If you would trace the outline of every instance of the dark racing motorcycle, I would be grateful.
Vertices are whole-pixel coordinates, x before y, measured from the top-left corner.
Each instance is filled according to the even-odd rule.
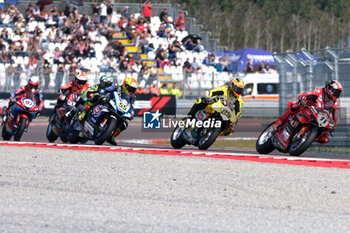
[[[78,118],[79,112],[72,119],[68,135],[69,142],[73,143],[77,143],[84,139],[93,140],[96,145],[100,145],[104,143],[109,137],[111,137],[118,128],[126,120],[132,120],[132,113],[131,115],[132,108],[130,103],[127,99],[120,96],[117,91],[112,92],[107,95],[98,96],[99,100],[95,105],[90,112],[87,113],[86,119],[82,125]]]
[[[55,107],[49,118],[49,122],[46,133],[46,136],[49,141],[49,142],[53,142],[59,137],[64,142],[68,142],[67,134],[68,134],[69,125],[66,119],[66,118],[65,114],[73,108],[75,104],[77,99],[77,95],[73,93],[71,93],[67,96],[63,96],[63,99],[58,99]]]
[[[305,152],[320,134],[326,131],[333,130],[334,126],[334,121],[332,121],[331,115],[326,109],[320,109],[315,106],[312,106],[303,108],[298,112],[290,115],[284,124],[276,132],[273,128],[273,121],[261,134],[256,143],[256,149],[259,154],[267,154],[276,149],[283,153],[288,153],[293,156],[298,156]]]
[[[8,112],[6,108],[3,109],[3,119],[2,126],[3,124],[2,132],[2,136],[3,140],[10,140],[13,135],[15,141],[20,141],[23,134],[28,128],[31,121],[36,118],[39,111],[39,109],[34,100],[28,98],[24,95],[22,95],[10,108]]]

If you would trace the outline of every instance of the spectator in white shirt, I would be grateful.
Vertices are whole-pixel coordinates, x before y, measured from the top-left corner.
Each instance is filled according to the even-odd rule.
[[[101,22],[105,22],[107,18],[107,7],[106,2],[107,1],[103,0],[100,5],[100,10],[101,8],[100,13],[100,20]]]
[[[89,37],[92,42],[95,43],[98,35],[98,33],[95,29],[95,27],[91,27],[91,30],[88,34]]]

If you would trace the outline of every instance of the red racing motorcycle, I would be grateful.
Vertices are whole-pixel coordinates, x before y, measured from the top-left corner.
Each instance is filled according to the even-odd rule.
[[[34,100],[27,98],[24,94],[8,109],[4,110],[3,115],[4,113],[3,119],[2,126],[3,124],[2,132],[2,136],[3,140],[10,140],[13,135],[15,141],[20,141],[20,140],[24,132],[28,130],[29,124],[37,115],[39,109]]]
[[[330,113],[324,109],[320,109],[315,106],[303,107],[300,111],[290,115],[284,124],[276,132],[273,128],[273,121],[261,134],[256,143],[256,149],[259,154],[267,154],[276,149],[283,153],[288,153],[293,156],[298,156],[305,152],[321,133],[327,131],[332,131],[334,128],[334,121],[333,121]]]
[[[63,96],[63,98],[57,100],[57,103],[54,109],[49,118],[49,122],[46,133],[46,136],[49,141],[50,142],[54,142],[59,136],[63,143],[64,142],[68,142],[67,136],[68,134],[69,122],[67,122],[65,114],[73,108],[75,104],[78,97],[75,93],[71,93],[67,96]]]

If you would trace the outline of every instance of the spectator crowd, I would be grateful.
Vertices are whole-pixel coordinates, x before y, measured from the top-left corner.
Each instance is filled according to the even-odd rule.
[[[123,10],[116,9],[110,0],[95,0],[91,6],[91,15],[83,14],[75,7],[65,6],[61,11],[55,6],[33,5],[29,4],[25,11],[21,13],[13,4],[5,10],[0,8],[0,63],[5,64],[7,77],[3,89],[7,91],[16,89],[20,86],[22,73],[28,77],[35,75],[41,77],[42,88],[45,92],[49,89],[52,80],[56,90],[61,87],[66,75],[72,76],[79,69],[88,72],[137,73],[139,82],[145,87],[151,87],[156,79],[157,72],[166,72],[172,67],[179,69],[187,75],[192,73],[205,72],[210,67],[218,72],[224,71],[229,73],[231,64],[226,57],[219,59],[215,56],[215,51],[206,52],[200,38],[196,35],[189,35],[185,29],[185,19],[183,13],[179,13],[175,19],[169,16],[168,9],[164,8],[158,16],[152,14],[152,4],[147,0],[143,4],[141,13],[130,12],[127,6]],[[137,50],[129,51],[129,46],[134,46]],[[121,39],[119,35],[125,35],[127,39]]]

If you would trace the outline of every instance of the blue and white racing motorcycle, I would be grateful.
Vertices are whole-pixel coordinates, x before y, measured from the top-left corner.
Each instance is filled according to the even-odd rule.
[[[77,143],[81,141],[88,140],[93,140],[96,145],[102,145],[106,140],[114,135],[124,123],[124,121],[132,120],[133,114],[130,112],[133,111],[132,105],[128,99],[119,95],[117,91],[116,91],[103,95],[99,96],[99,99],[93,108],[87,113],[86,120],[82,123],[78,120],[79,112],[74,116],[71,122],[71,126],[68,134],[68,138],[69,142],[73,143]]]

